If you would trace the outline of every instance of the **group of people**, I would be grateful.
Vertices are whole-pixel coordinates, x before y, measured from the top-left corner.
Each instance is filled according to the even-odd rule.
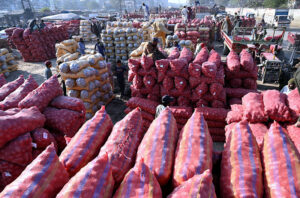
[[[32,32],[36,30],[40,30],[46,27],[46,23],[45,25],[44,20],[40,20],[39,24],[37,20],[38,19],[34,19],[28,24],[28,28],[30,29],[30,32]]]
[[[181,14],[184,21],[184,23],[188,23],[190,21],[195,18],[194,12],[191,7],[184,6],[182,10],[181,9]]]

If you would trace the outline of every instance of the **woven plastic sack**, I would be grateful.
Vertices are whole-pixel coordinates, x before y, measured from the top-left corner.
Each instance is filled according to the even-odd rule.
[[[204,62],[202,65],[202,71],[203,75],[205,75],[207,77],[211,78],[215,78],[217,74],[217,67],[215,63],[209,62]]]
[[[138,146],[140,142],[143,135],[142,120],[142,116],[140,110],[137,108],[131,112],[114,126],[112,131],[108,139],[102,148],[99,155],[107,153],[110,159],[112,167],[112,172],[114,179],[116,183],[120,183],[123,179],[125,175],[133,165]]]
[[[179,49],[176,47],[174,48],[173,49],[170,53],[168,57],[169,60],[171,60],[179,58],[180,54]]]
[[[160,72],[158,72],[157,77],[157,82],[160,83],[163,81],[166,76],[167,75]]]
[[[205,119],[205,120],[220,121],[225,121],[226,118],[229,111],[229,110],[221,108],[217,108],[203,107],[198,107],[197,110],[199,110],[202,114],[203,112],[203,115]]]
[[[24,83],[24,79],[23,75],[20,75],[19,78],[14,81],[7,83],[0,88],[0,101],[4,100],[8,95],[14,91],[20,86]]]
[[[264,137],[264,140],[262,154],[262,162],[264,166],[264,174],[265,180],[264,184],[266,196],[269,197],[300,197],[300,176],[297,171],[300,167],[300,156],[294,144],[288,135],[286,130],[281,127],[276,121],[271,126],[268,132]]]
[[[155,79],[151,76],[150,75],[146,75],[143,79],[143,82],[146,88],[148,89],[152,89],[152,88],[156,83]]]
[[[18,107],[18,103],[32,91],[38,87],[38,85],[32,76],[30,75],[28,79],[19,87],[14,91],[7,96],[4,100],[0,102],[0,107],[2,110],[6,110],[12,108]]]
[[[209,52],[207,48],[205,47],[203,48],[202,48],[198,54],[196,56],[193,62],[194,63],[201,65],[208,60],[209,54]]]
[[[239,122],[239,123],[235,125],[228,138],[222,155],[222,159],[221,166],[222,168],[220,180],[221,188],[221,194],[225,197],[263,197],[263,184],[262,169],[259,149],[255,137],[252,132],[247,122]]]
[[[78,99],[78,98],[62,96],[58,96],[51,101],[50,106],[59,109],[66,109],[84,113],[85,112],[85,108],[82,100]]]
[[[243,118],[243,106],[238,104],[234,104],[236,105],[231,105],[231,110],[232,111],[228,112],[226,119],[226,121],[229,125],[230,124],[234,122],[240,122]]]
[[[5,145],[8,141],[12,140],[23,134],[44,126],[45,119],[44,115],[40,113],[38,109],[36,107],[32,107],[28,109],[24,109],[17,113],[12,115],[2,116],[0,116],[0,148]]]
[[[209,90],[212,95],[216,98],[220,98],[219,97],[221,94],[223,90],[223,85],[219,83],[213,83],[212,85],[211,83]]]
[[[185,47],[184,47],[181,52],[180,55],[179,59],[185,59],[187,63],[190,63],[191,62],[193,58],[193,54],[192,51]]]
[[[174,156],[178,132],[175,118],[173,116],[169,108],[166,108],[152,123],[149,128],[144,137],[138,149],[136,164],[143,158],[145,163],[154,174],[161,185],[165,185],[169,180],[171,176],[174,159]]]
[[[53,144],[57,151],[58,147],[56,141],[53,135],[47,130],[43,128],[37,128],[31,132],[32,136],[32,143],[33,141],[36,145],[37,149],[41,149],[43,150],[49,146],[51,144]]]
[[[240,54],[240,60],[241,66],[244,70],[248,71],[252,71],[254,66],[254,62],[253,58],[251,54],[245,50],[243,50]]]
[[[0,74],[0,88],[7,83],[5,78],[4,75],[5,74]]]
[[[170,109],[172,113],[175,118],[183,118],[188,119],[192,116],[193,112],[193,109],[190,107],[185,107],[177,106],[179,107],[173,106],[168,109]]]
[[[142,117],[144,120],[148,120],[152,122],[155,118],[155,116],[147,112],[143,111],[141,111]],[[127,114],[128,114],[132,111],[135,110],[129,107],[127,108],[123,111]]]
[[[0,150],[0,160],[2,160],[19,165],[24,166],[28,165],[32,160],[32,140],[29,134],[28,133],[23,135],[22,135],[13,140],[9,142],[3,147]]]
[[[84,122],[85,120],[85,114],[70,110],[66,109],[58,109],[51,107],[47,107],[43,113],[45,115],[46,119],[45,126],[51,129],[57,130],[63,133],[69,137],[73,137]]]
[[[300,95],[297,89],[296,89],[292,91],[288,94],[288,105],[293,118],[298,119],[298,118],[300,115]]]
[[[19,108],[11,108],[13,109],[9,109],[5,111],[0,110],[0,116],[14,115],[15,114],[21,111],[21,109]]]
[[[21,166],[11,163],[1,160],[0,161],[0,191],[2,191],[6,185],[7,185],[14,181],[22,172],[25,168],[26,167]]]
[[[243,79],[243,87],[247,89],[257,89],[257,84],[256,79],[250,78],[245,78],[247,79]]]
[[[230,79],[229,82],[230,87],[235,88],[241,88],[242,86],[243,80],[238,78],[232,78],[234,79]]]
[[[143,80],[141,76],[137,75],[135,75],[133,79],[133,86],[137,89],[141,89],[143,85]]]
[[[268,131],[268,128],[262,123],[249,123],[250,128],[252,132],[255,137],[259,147],[260,151],[262,150],[263,144],[263,139],[265,135]]]
[[[164,89],[168,91],[172,89],[173,87],[174,89],[174,83],[173,79],[167,76],[168,77],[165,77],[163,81],[163,85]]]
[[[139,60],[135,59],[129,59],[128,62],[128,66],[131,71],[135,73],[137,73],[139,68],[140,68],[141,64]]]
[[[241,70],[240,69],[240,59],[238,55],[238,54],[233,51],[232,51],[228,54],[227,59],[227,66],[229,70],[229,71],[233,72]]]
[[[185,79],[181,77],[175,77],[174,79],[175,87],[176,89],[182,92],[183,91],[184,91],[187,86],[187,83]]]
[[[147,165],[145,164],[143,159],[141,159],[138,164],[135,165],[126,175],[124,179],[118,188],[116,192],[113,197],[114,198],[132,197],[157,198],[161,198],[162,196],[162,192],[159,184],[157,180]]]
[[[125,104],[129,107],[133,109],[137,107],[139,107],[144,111],[149,113],[153,115],[155,115],[156,111],[156,107],[160,104],[159,103],[149,100],[136,97],[133,97],[129,99],[129,101]]]
[[[213,183],[213,178],[210,170],[206,170],[205,172],[199,175],[199,174],[194,176],[173,190],[173,192],[166,198],[180,198],[184,197],[189,198],[199,197],[212,198],[216,198],[215,189]]]
[[[47,107],[51,100],[60,95],[62,95],[62,88],[61,88],[56,75],[53,76],[47,80],[36,89],[31,92],[19,103],[18,107],[21,108],[28,108],[34,106],[38,107],[39,110],[42,111]]]
[[[196,63],[190,63],[188,67],[188,71],[190,76],[197,78],[201,76],[201,65]]]
[[[69,178],[68,174],[61,163],[60,163],[54,147],[51,145],[42,153],[32,162],[26,168],[19,177],[10,184],[0,193],[0,197],[9,197],[13,198],[18,197],[39,197],[43,198],[50,197],[55,197],[62,187],[68,182]]]
[[[158,60],[155,62],[156,68],[158,71],[158,73],[162,73],[165,74],[169,67],[169,64],[170,60],[166,59],[160,59],[162,60]]]
[[[200,112],[196,110],[180,132],[179,138],[176,149],[175,158],[174,170],[173,175],[173,182],[174,186],[178,186],[182,184],[186,181],[191,178],[195,175],[202,174],[205,170],[210,169],[212,172],[212,153],[213,145],[206,121],[205,121],[203,116]]]
[[[255,67],[250,71],[246,71],[242,70],[234,72],[230,72],[227,67],[225,67],[226,75],[226,79],[230,79],[237,78],[241,79],[250,78],[257,79],[258,73],[258,68],[257,66],[253,66]]]
[[[267,115],[268,115],[270,119],[275,120],[281,122],[289,121],[291,118],[291,117],[288,106],[286,105],[287,95],[279,92],[280,91],[274,90],[268,90],[263,92],[263,96],[264,110]]]
[[[294,143],[298,151],[299,153],[300,151],[300,140],[299,136],[300,132],[300,128],[295,126],[296,125],[288,125],[286,128],[288,132],[288,134],[291,139]]]
[[[70,175],[74,175],[76,173],[92,159],[95,154],[99,152],[101,146],[103,145],[111,131],[113,125],[109,115],[106,113],[104,105],[102,108],[95,114],[93,118],[87,121],[79,130],[67,146],[63,151],[60,156],[60,160]]]
[[[203,99],[199,99],[198,101],[198,95],[195,96],[197,96],[196,101],[197,101],[196,106],[197,107],[205,107],[209,106],[209,102]]]
[[[173,72],[175,72],[176,75],[181,75],[181,72],[185,66],[187,66],[188,63],[186,59],[173,59],[175,60],[171,60],[170,63],[170,67]]]
[[[154,64],[152,57],[149,57],[144,55],[141,60],[141,65],[145,70],[149,70]]]
[[[214,50],[211,50],[209,57],[207,61],[208,62],[214,63],[215,64],[217,68],[221,66],[221,58],[219,54]]]
[[[208,87],[206,83],[202,83],[200,84],[196,87],[195,91],[200,98],[205,94],[208,92]]]
[[[154,78],[156,79],[157,77],[156,73],[156,69],[153,67],[149,70],[148,71],[142,68],[139,69],[138,74],[138,75],[143,76],[150,75]]]
[[[74,176],[70,180],[57,195],[56,198],[69,198],[73,197],[80,198],[89,198],[98,197],[109,198],[113,195],[114,182],[112,174],[112,168],[106,153],[105,155],[99,156],[90,162],[84,167]]]
[[[211,103],[211,107],[214,108],[225,108],[225,106],[224,102],[223,102],[219,100],[213,100]]]
[[[258,93],[258,91],[257,90],[253,90],[238,88],[225,88],[226,92],[226,95],[231,98],[241,98],[249,93]]]
[[[242,98],[242,101],[244,112],[243,116],[247,121],[255,123],[256,122],[266,122],[268,118],[268,117],[265,113],[264,108],[263,95],[258,93],[249,93]]]

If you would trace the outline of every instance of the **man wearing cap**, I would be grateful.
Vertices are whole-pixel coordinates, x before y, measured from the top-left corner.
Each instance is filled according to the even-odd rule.
[[[170,103],[174,101],[174,98],[170,96],[166,95],[165,94],[162,98],[162,104],[158,105],[156,108],[156,113],[155,117],[158,117],[161,112],[165,109],[166,109],[167,105],[168,107]]]
[[[45,69],[45,78],[48,79],[52,76],[52,72],[51,69],[52,65],[51,61],[47,60],[45,63],[46,68]]]
[[[296,88],[295,79],[293,78],[288,81],[288,85],[284,86],[281,90],[280,92],[285,94],[289,94],[290,92]]]
[[[298,91],[300,95],[300,68],[298,68],[297,71],[296,71],[294,76],[295,84],[298,90]],[[299,117],[297,122],[296,125],[296,126],[300,128],[300,117]]]
[[[159,41],[158,38],[153,38],[152,42],[148,42],[145,46],[143,54],[145,55],[149,55],[152,56],[152,57],[154,61],[162,59],[165,59],[166,58],[164,54],[163,55],[161,51],[159,51],[158,46],[157,47]]]

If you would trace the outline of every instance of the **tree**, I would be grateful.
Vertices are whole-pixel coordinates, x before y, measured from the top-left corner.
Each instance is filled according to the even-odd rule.
[[[86,5],[88,9],[92,10],[99,9],[100,6],[99,5],[96,1],[92,0],[88,1]]]
[[[263,4],[265,7],[272,8],[277,8],[281,7],[285,5],[287,5],[287,0],[265,0]]]
[[[46,7],[42,8],[40,11],[43,13],[51,12],[50,8]]]

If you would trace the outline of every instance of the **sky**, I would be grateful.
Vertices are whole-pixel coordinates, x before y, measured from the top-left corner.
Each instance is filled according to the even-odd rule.
[[[175,3],[186,3],[188,1],[186,0],[168,0],[168,2]]]

